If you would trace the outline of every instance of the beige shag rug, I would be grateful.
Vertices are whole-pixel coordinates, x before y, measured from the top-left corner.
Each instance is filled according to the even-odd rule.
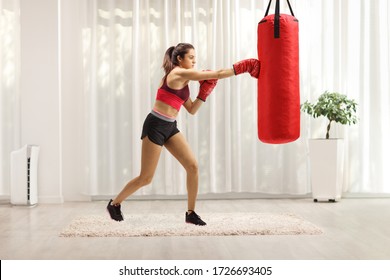
[[[296,215],[288,213],[279,214],[275,213],[211,213],[201,215],[201,218],[208,224],[205,226],[197,226],[184,223],[184,215],[170,214],[161,214],[125,215],[125,220],[121,222],[112,221],[107,215],[102,216],[96,215],[82,216],[75,219],[59,234],[63,237],[117,237],[162,236],[216,236],[239,235],[310,235],[321,234],[322,230],[311,223]]]

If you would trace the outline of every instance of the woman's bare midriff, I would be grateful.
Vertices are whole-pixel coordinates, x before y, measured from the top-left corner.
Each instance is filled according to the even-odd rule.
[[[171,118],[176,118],[178,114],[178,111],[174,108],[169,105],[162,102],[158,100],[156,100],[154,106],[154,110],[162,114]]]

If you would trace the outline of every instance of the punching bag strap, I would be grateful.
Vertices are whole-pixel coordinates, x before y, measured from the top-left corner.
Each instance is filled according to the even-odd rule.
[[[274,38],[280,38],[280,1],[278,0],[276,0],[275,9],[274,29]],[[266,12],[264,17],[266,17],[268,15],[270,7],[272,0],[270,0],[268,4]],[[287,0],[288,5],[291,13],[291,15],[295,17],[291,6],[289,0]]]
[[[287,0],[288,5],[292,16],[295,17],[295,15],[294,14],[291,6],[289,0]]]
[[[266,12],[264,16],[265,18],[268,15],[272,0],[269,0],[269,1]],[[290,3],[289,0],[287,0],[287,1],[291,15],[295,17],[295,15],[294,14]],[[279,3],[275,4],[278,5],[278,4]],[[277,2],[279,2],[278,0]],[[275,8],[276,10],[276,7]],[[275,13],[276,15],[276,12]]]
[[[280,38],[280,1],[278,0],[276,0],[275,12],[274,25],[274,38]]]
[[[272,0],[269,0],[268,6],[267,7],[266,12],[264,16],[265,17],[268,15],[270,7]]]

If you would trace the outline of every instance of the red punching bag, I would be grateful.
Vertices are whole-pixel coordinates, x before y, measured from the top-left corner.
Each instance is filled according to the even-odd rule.
[[[287,0],[290,11],[292,15],[280,14],[280,1],[276,0],[275,10],[275,14],[269,16],[268,14],[272,0],[270,0],[267,9],[265,16],[258,24],[258,56],[261,63],[261,69],[258,80],[258,137],[263,143],[279,144],[291,142],[299,138],[300,134],[300,105],[299,82],[299,50],[298,27],[298,21],[294,16],[291,6],[288,0]]]

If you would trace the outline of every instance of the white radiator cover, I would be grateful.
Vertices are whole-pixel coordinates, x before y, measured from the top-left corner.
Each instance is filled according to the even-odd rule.
[[[38,160],[40,147],[35,145],[26,145],[18,150],[11,152],[11,176],[10,180],[11,188],[11,204],[16,205],[20,205],[33,206],[38,203]]]

